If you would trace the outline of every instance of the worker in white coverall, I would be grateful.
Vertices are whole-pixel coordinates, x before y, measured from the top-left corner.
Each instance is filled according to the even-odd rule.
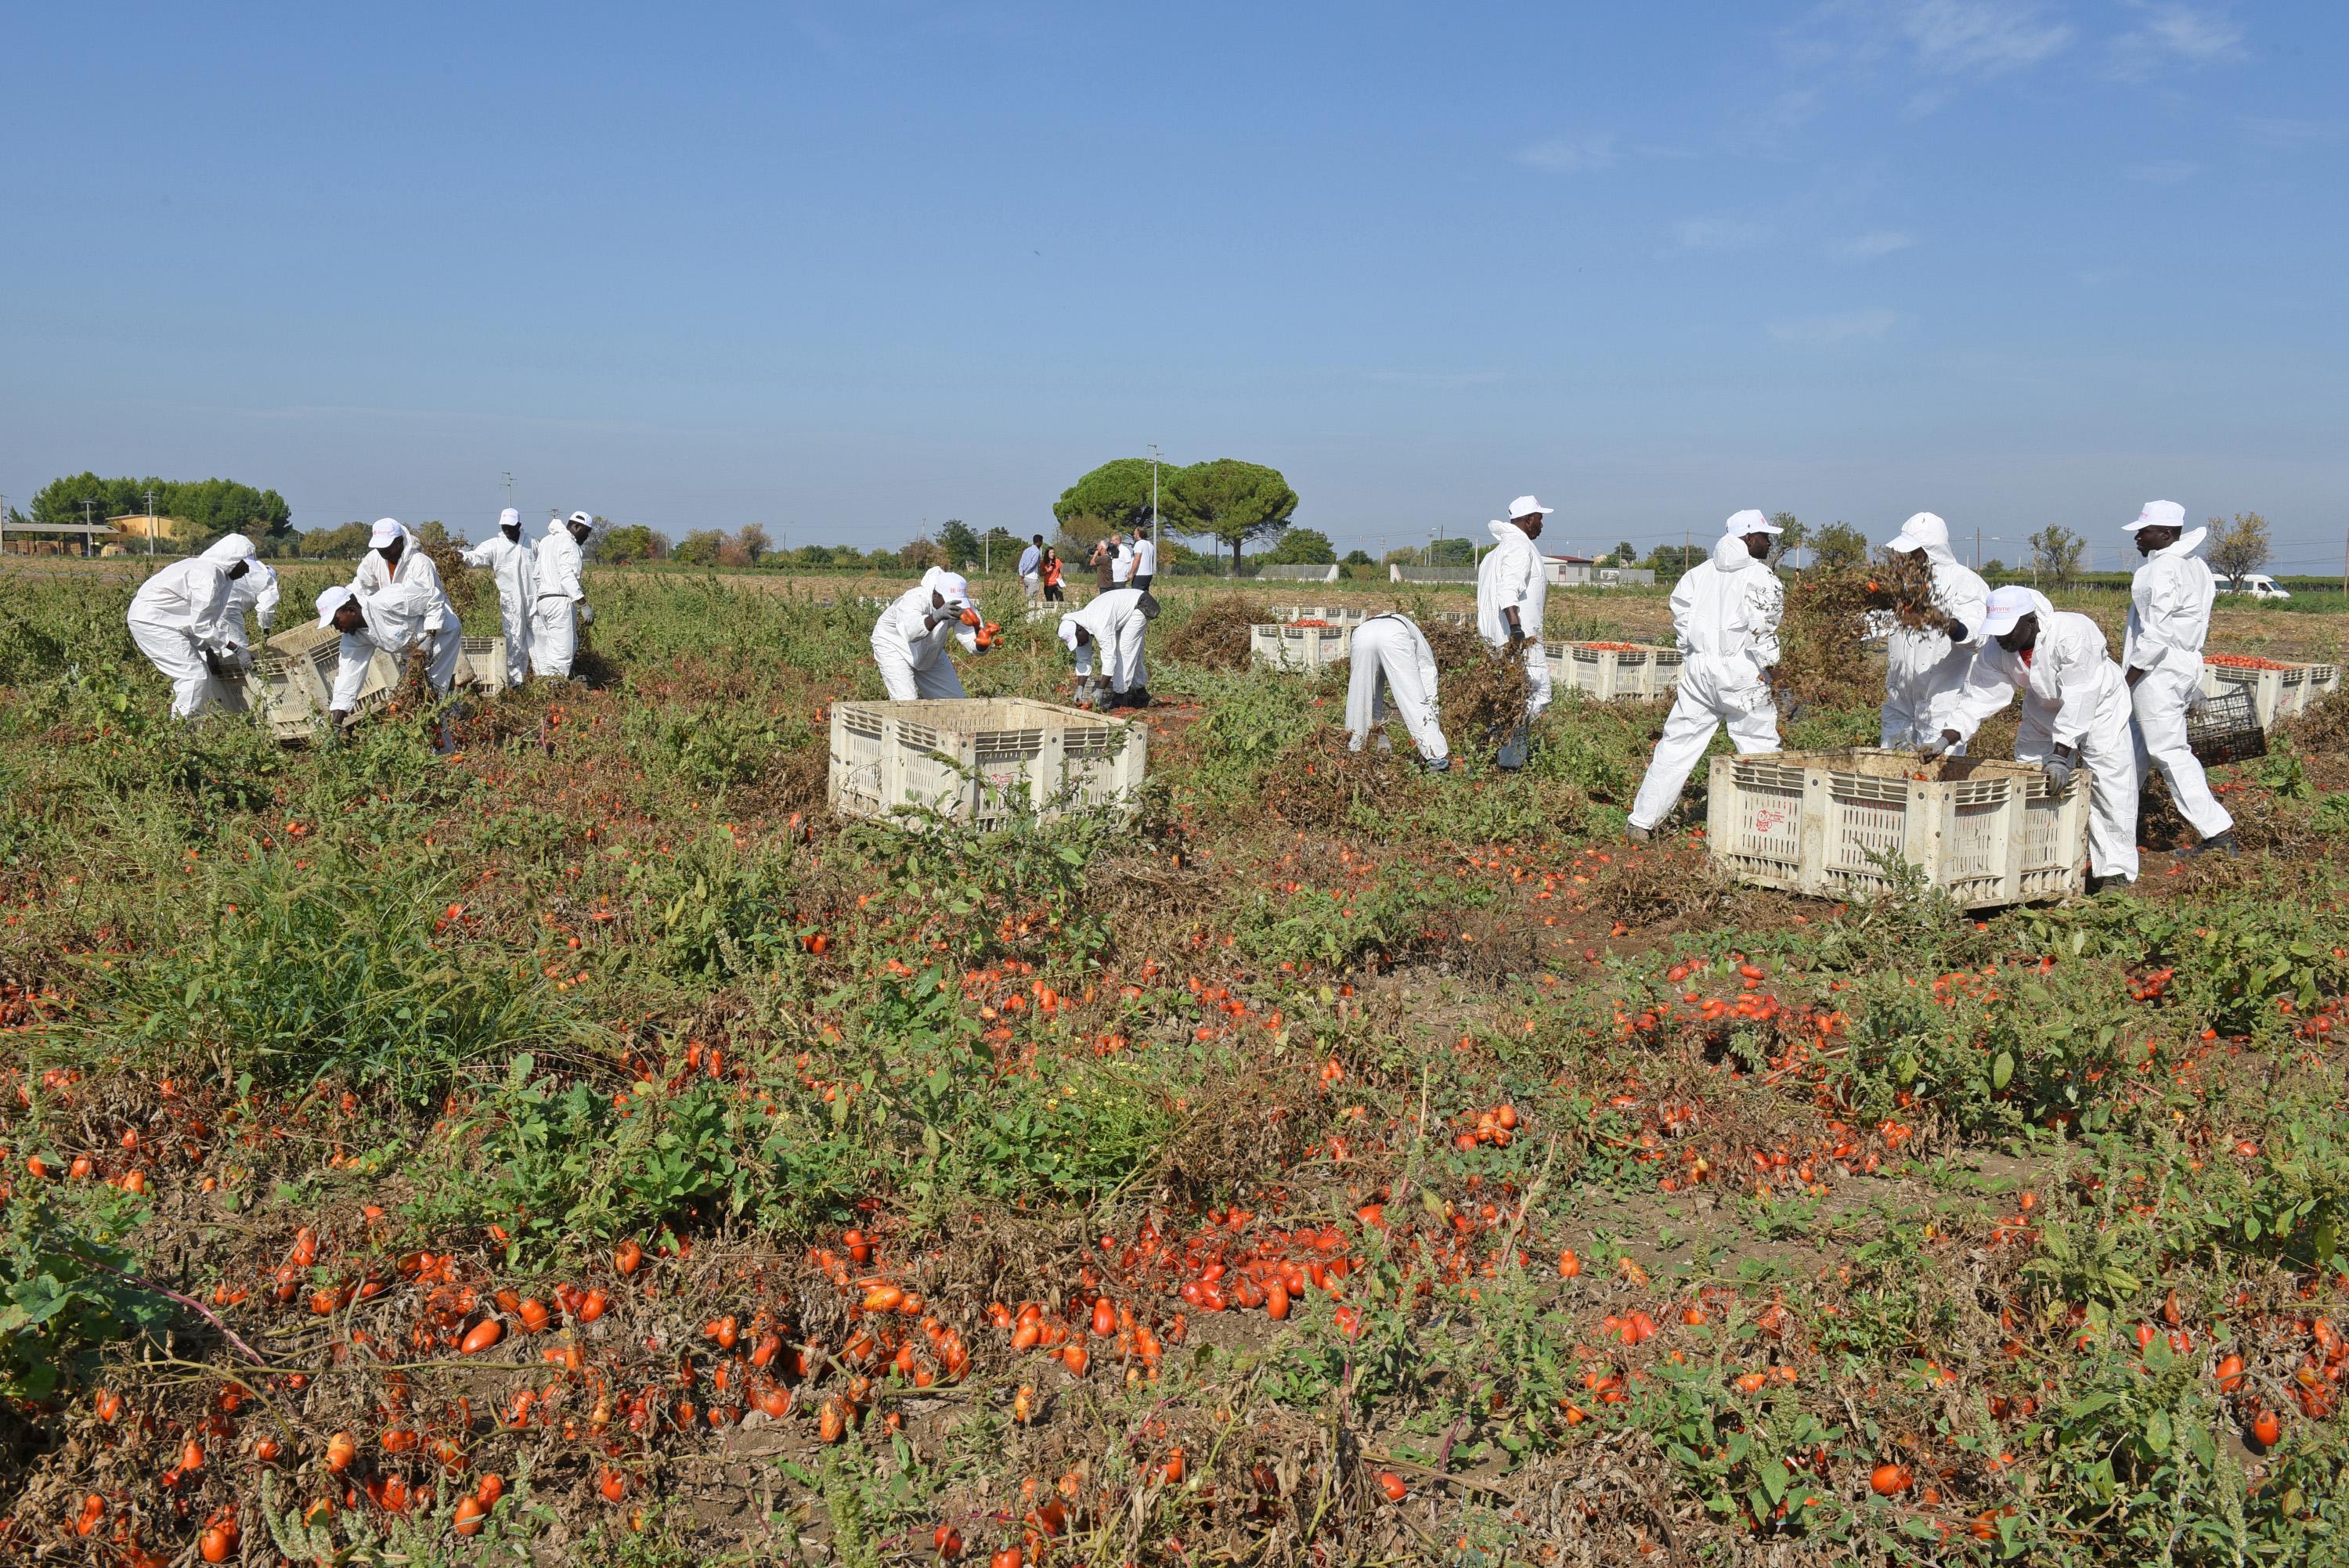
[[[524,683],[530,650],[532,620],[536,596],[534,551],[523,540],[519,511],[510,507],[502,511],[496,533],[463,552],[462,558],[468,566],[489,569],[496,584],[506,654],[506,681],[509,688],[518,688]]]
[[[379,649],[403,663],[411,652],[420,652],[426,662],[427,682],[437,696],[450,691],[461,648],[461,626],[458,616],[438,586],[410,578],[369,595],[347,587],[328,588],[316,601],[320,629],[333,628],[344,634],[336,676],[328,707],[337,723],[347,720],[365,684],[373,651]]]
[[[963,698],[966,694],[945,646],[950,639],[959,640],[966,651],[977,654],[993,645],[993,632],[982,623],[970,598],[967,579],[959,573],[933,566],[916,587],[906,591],[883,611],[871,635],[871,648],[890,700]]]
[[[2101,628],[2085,614],[2058,611],[2037,591],[2017,585],[1996,588],[1988,598],[1982,632],[1988,639],[1971,660],[1966,683],[1945,708],[1941,734],[1921,749],[1930,759],[1970,739],[1984,721],[2008,706],[2018,689],[2025,695],[2015,759],[2040,764],[2053,790],[2060,794],[2082,764],[2090,770],[2089,867],[2097,883],[2134,882],[2139,869],[2137,847],[2137,779],[2131,740],[2129,691]]]
[[[1528,686],[1526,719],[1502,739],[1497,763],[1505,771],[1521,769],[1526,759],[1529,722],[1546,709],[1551,700],[1551,676],[1542,631],[1547,583],[1546,565],[1535,543],[1542,531],[1545,518],[1554,511],[1527,494],[1510,503],[1509,521],[1487,524],[1495,542],[1477,566],[1477,630],[1488,645],[1526,661]]]
[[[1928,561],[1932,583],[1932,614],[1940,617],[1936,624],[1912,628],[1884,613],[1887,655],[1886,696],[1880,711],[1880,746],[1889,748],[1910,749],[1930,744],[1941,727],[1938,710],[1961,688],[1977,646],[1989,589],[1982,578],[1959,562],[1950,548],[1947,524],[1936,514],[1922,511],[1910,517],[1885,548],[1899,552],[1922,552]]]
[[[1382,725],[1390,707],[1401,717],[1420,755],[1423,768],[1430,772],[1445,771],[1450,766],[1448,744],[1440,726],[1438,711],[1438,672],[1433,651],[1423,633],[1411,617],[1392,612],[1371,617],[1353,630],[1350,645],[1350,676],[1345,716],[1351,751],[1361,752],[1371,733]],[[1387,749],[1389,743],[1383,732],[1379,735],[1380,749]]]
[[[1758,511],[1745,510],[1732,515],[1711,559],[1689,570],[1670,596],[1678,645],[1683,655],[1673,705],[1629,816],[1629,837],[1646,842],[1675,804],[1682,789],[1719,727],[1725,725],[1739,755],[1773,752],[1780,748],[1772,675],[1779,657],[1778,626],[1784,602],[1783,585],[1766,559],[1780,528]]]
[[[173,685],[172,717],[190,720],[219,705],[226,695],[225,680],[234,678],[250,661],[233,609],[234,585],[249,573],[254,562],[252,544],[243,534],[229,534],[195,556],[171,564],[149,578],[135,593],[126,619],[135,645]]]
[[[2168,780],[2178,810],[2200,837],[2200,843],[2179,851],[2181,860],[2214,851],[2231,859],[2237,853],[2230,814],[2216,799],[2188,738],[2189,710],[2201,702],[2202,655],[2216,591],[2212,573],[2205,561],[2192,553],[2209,533],[2207,528],[2186,532],[2184,510],[2175,502],[2158,500],[2147,503],[2128,528],[2145,561],[2135,573],[2121,662],[2136,722],[2134,754],[2140,789],[2149,767],[2158,767]]]
[[[258,642],[264,645],[274,626],[274,617],[282,597],[277,575],[268,564],[254,557],[247,562],[246,573],[231,583],[230,593],[230,632],[238,648],[250,650],[255,641],[248,638],[245,618],[249,613],[258,624]],[[250,664],[249,651],[240,663]]]
[[[1093,706],[1086,699],[1105,683],[1109,693],[1098,705],[1106,708],[1148,706],[1144,649],[1148,624],[1159,613],[1158,601],[1142,590],[1127,586],[1099,594],[1083,607],[1061,616],[1057,634],[1074,656],[1081,706]]]
[[[575,656],[579,627],[594,624],[593,609],[586,602],[583,585],[584,545],[594,531],[594,517],[579,511],[567,519],[551,520],[545,533],[534,548],[531,567],[533,592],[529,648],[532,672],[545,678],[569,679]]]

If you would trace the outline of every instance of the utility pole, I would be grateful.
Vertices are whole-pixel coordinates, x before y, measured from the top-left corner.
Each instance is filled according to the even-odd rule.
[[[146,493],[148,508],[148,534],[149,543],[148,553],[150,557],[154,552],[155,535],[158,531],[159,521],[155,513],[155,492],[150,488]]]
[[[1977,523],[1976,533],[1971,568],[1979,573],[1982,557],[1982,532],[1981,524]]]
[[[1161,455],[1158,444],[1154,442],[1147,445],[1152,466],[1151,536],[1154,549],[1160,542],[1159,521],[1158,469]]]

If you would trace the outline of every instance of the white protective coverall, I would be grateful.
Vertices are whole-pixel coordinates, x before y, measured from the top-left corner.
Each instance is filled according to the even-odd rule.
[[[229,534],[197,555],[167,566],[145,582],[134,595],[126,619],[135,645],[173,685],[172,716],[182,720],[197,717],[225,700],[226,690],[207,663],[207,655],[226,665],[242,662],[242,628],[234,617],[232,579],[226,574],[241,561],[250,561],[253,548],[245,535]]]
[[[1100,654],[1100,668],[1112,693],[1121,696],[1147,686],[1144,653],[1148,619],[1141,609],[1145,592],[1129,586],[1102,593],[1081,608],[1061,617],[1057,634],[1072,654],[1080,678],[1094,674],[1096,648]],[[1092,637],[1092,644],[1081,646],[1075,634],[1080,627]]]
[[[329,709],[347,712],[365,684],[372,653],[378,648],[389,654],[397,664],[404,664],[410,649],[421,645],[426,651],[428,681],[434,693],[445,695],[451,687],[461,648],[461,623],[433,576],[429,585],[421,576],[409,577],[371,594],[353,591],[364,618],[364,632],[344,634]],[[332,608],[322,611],[322,624],[331,624]]]
[[[462,558],[469,566],[489,568],[497,588],[506,655],[506,677],[509,687],[521,687],[527,673],[536,578],[533,550],[521,536],[519,514],[513,508],[502,511],[499,529],[484,541],[464,551]]]
[[[976,630],[960,622],[960,613],[969,606],[968,581],[959,574],[934,567],[926,572],[921,583],[904,593],[881,613],[871,636],[872,652],[891,700],[962,698],[967,695],[945,647],[949,639],[958,639],[967,652],[977,653]],[[933,607],[933,592],[943,594],[944,605]],[[939,618],[934,625],[927,621],[933,614]]]
[[[1477,566],[1477,630],[1492,647],[1506,648],[1511,633],[1506,610],[1514,606],[1527,644],[1524,651],[1528,682],[1527,722],[1544,711],[1551,701],[1551,673],[1542,632],[1547,584],[1545,564],[1535,542],[1511,521],[1498,521],[1487,524],[1495,544]],[[1522,726],[1502,744],[1498,762],[1504,768],[1522,767],[1526,754],[1526,728]]]
[[[1719,727],[1725,724],[1739,755],[1773,752],[1779,748],[1775,705],[1762,674],[1779,659],[1778,625],[1784,601],[1783,586],[1774,569],[1752,554],[1742,534],[1723,535],[1711,559],[1686,572],[1670,596],[1678,645],[1684,655],[1673,706],[1629,815],[1632,827],[1651,831],[1668,814]]]
[[[1415,621],[1397,612],[1366,619],[1351,634],[1346,717],[1351,751],[1361,751],[1371,732],[1382,723],[1390,707],[1399,715],[1424,762],[1433,769],[1448,767],[1449,747],[1440,727],[1438,708],[1438,672],[1432,648]]]
[[[2090,772],[2090,865],[2095,876],[2135,879],[2139,866],[2136,842],[2137,781],[2130,734],[2131,709],[2122,671],[2111,659],[2104,631],[2085,614],[2057,611],[2036,591],[2020,590],[2028,595],[2039,620],[2036,645],[2028,655],[2010,652],[1988,638],[1971,662],[1966,683],[1944,709],[1944,727],[1968,740],[1989,717],[2006,708],[2018,689],[2025,695],[2015,749],[2016,760],[2044,763],[2058,744],[2072,747]]]
[[[1922,551],[1930,563],[1935,605],[1966,630],[1968,637],[1954,641],[1943,632],[1910,629],[1886,616],[1887,667],[1886,697],[1880,711],[1880,745],[1889,748],[1917,748],[1934,740],[1942,729],[1938,710],[1961,689],[1979,645],[1989,587],[1979,575],[1958,562],[1949,546],[1947,523],[1936,514],[1922,512],[1911,517],[1887,548],[1898,551]]]
[[[245,616],[250,613],[258,623],[259,641],[264,645],[272,630],[281,598],[281,588],[277,575],[270,566],[256,558],[249,562],[246,574],[230,583],[230,633],[240,648],[250,648],[253,645],[246,638]]]
[[[534,674],[559,679],[569,679],[576,652],[578,607],[585,598],[582,580],[584,554],[564,520],[554,520],[535,548],[532,569],[534,593],[530,637],[530,655]]]
[[[2191,553],[2207,537],[2208,529],[2195,529],[2146,559],[2135,573],[2122,657],[2123,669],[2146,671],[2128,690],[2137,727],[2134,752],[2140,788],[2149,765],[2160,768],[2181,814],[2204,840],[2230,830],[2233,819],[2210,791],[2203,766],[2191,751],[2188,738],[2188,712],[2201,701],[2202,655],[2216,591],[2212,573],[2202,559]]]

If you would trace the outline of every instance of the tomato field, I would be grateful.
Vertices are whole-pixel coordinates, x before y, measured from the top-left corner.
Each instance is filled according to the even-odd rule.
[[[288,749],[233,719],[181,727],[122,625],[130,581],[18,573],[0,582],[0,1020],[10,1044],[0,1105],[0,1558],[21,1563],[2305,1563],[2349,1556],[2342,1387],[2349,1367],[2349,1145],[2342,995],[2349,984],[2349,698],[2286,723],[2266,758],[2217,770],[2246,855],[2177,862],[2175,813],[2148,790],[2146,877],[2132,894],[1962,919],[1923,886],[1851,908],[1728,885],[1685,830],[1634,849],[1619,834],[1663,707],[1560,700],[1516,777],[1459,733],[1453,775],[1343,747],[1343,681],[1246,668],[1247,622],[1216,590],[1174,587],[1152,638],[1150,779],[1138,813],[980,833],[837,823],[824,810],[827,704],[879,695],[864,608],[837,585],[623,573],[598,576],[587,685],[467,699],[448,753],[412,697],[337,746]],[[972,693],[1066,699],[1066,655],[1002,593],[1006,646],[962,666]],[[1556,593],[1551,634],[1651,641],[1659,601]],[[1789,746],[1873,743],[1871,707],[1816,706],[1789,726]],[[2337,655],[2331,619],[2300,614],[2244,656]]]

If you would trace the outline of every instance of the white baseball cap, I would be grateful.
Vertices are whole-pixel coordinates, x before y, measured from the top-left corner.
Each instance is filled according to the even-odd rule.
[[[1913,515],[1905,521],[1899,534],[1886,544],[1887,549],[1902,552],[1935,548],[1946,548],[1949,541],[1948,526],[1942,518],[1930,512],[1920,512]]]
[[[592,530],[595,524],[595,519],[588,513],[581,510],[571,514],[566,521],[571,524]]]
[[[518,510],[509,507],[502,511],[499,520],[499,527],[503,528],[519,526],[520,517]]]
[[[1557,509],[1541,505],[1534,496],[1529,494],[1518,497],[1511,503],[1506,516],[1511,521],[1533,514],[1549,515]]]
[[[1987,598],[1985,617],[1981,631],[1985,637],[1995,637],[2012,631],[2023,616],[2035,613],[2039,607],[2040,596],[2032,589],[2020,585],[2006,585],[1992,590]]]
[[[2147,527],[2168,527],[2184,531],[2185,514],[2182,505],[2167,500],[2154,500],[2145,504],[2137,519],[2125,526],[2125,531],[2134,533]]]
[[[1747,509],[1734,513],[1726,520],[1725,534],[1740,537],[1755,532],[1780,534],[1785,531],[1758,510]]]
[[[972,603],[968,580],[963,574],[942,570],[930,583],[931,588],[949,603],[957,603],[968,606]]]
[[[378,520],[373,525],[369,538],[369,549],[380,549],[405,536],[407,532],[403,525],[389,517]]]
[[[335,614],[345,602],[357,599],[355,591],[346,584],[337,584],[327,588],[317,595],[316,601],[319,629],[326,629],[331,626]]]

